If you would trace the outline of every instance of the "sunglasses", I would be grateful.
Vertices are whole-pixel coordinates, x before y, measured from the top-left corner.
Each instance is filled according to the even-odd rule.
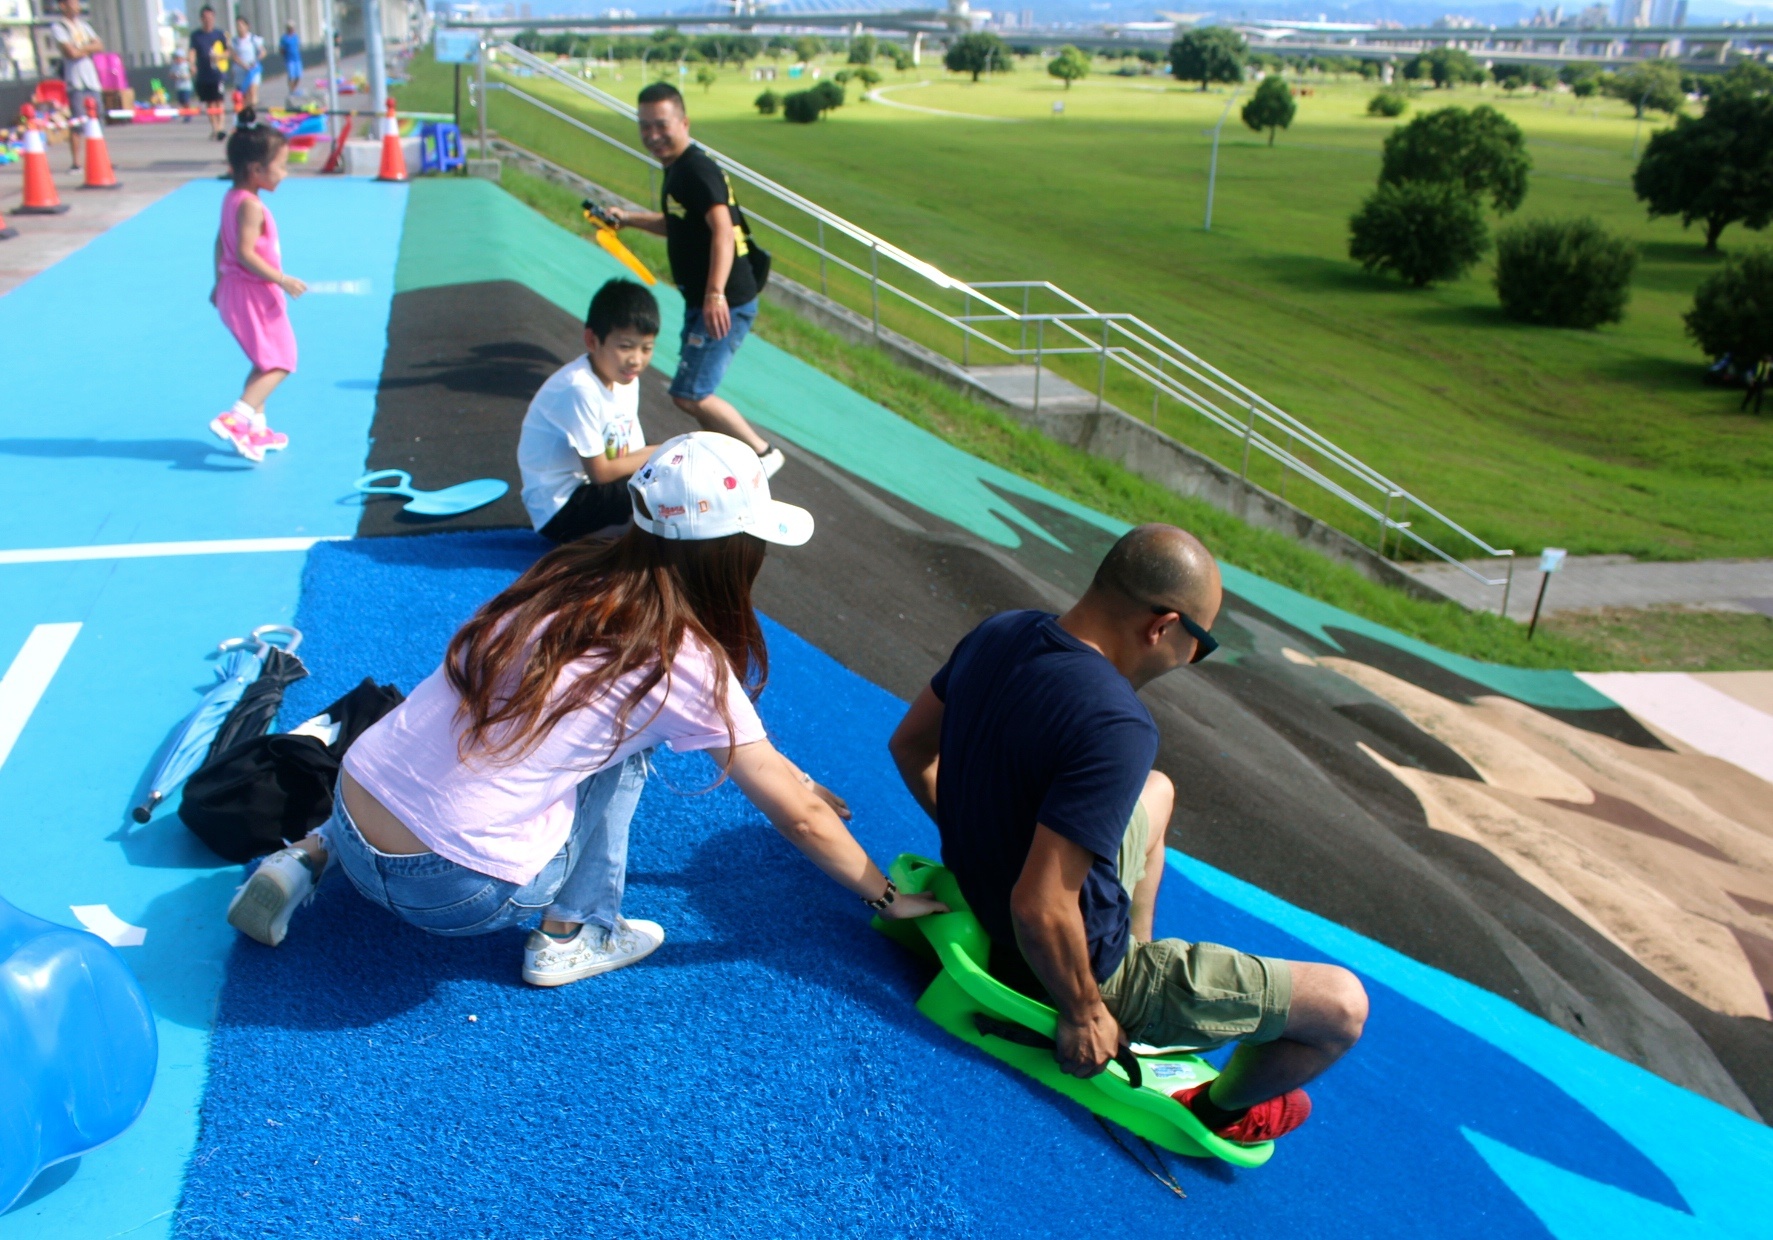
[[[1178,609],[1158,604],[1149,604],[1151,610],[1154,615],[1176,615],[1182,627],[1196,641],[1196,647],[1189,664],[1200,662],[1218,649],[1219,644],[1209,631],[1203,628]]]

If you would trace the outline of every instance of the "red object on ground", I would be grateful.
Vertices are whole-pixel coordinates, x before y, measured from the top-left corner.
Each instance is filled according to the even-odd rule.
[[[59,79],[45,78],[38,82],[33,93],[33,98],[38,102],[50,105],[57,105],[64,109],[70,108],[70,102],[65,83]]]
[[[1312,1107],[1309,1097],[1302,1089],[1296,1089],[1251,1107],[1241,1119],[1225,1128],[1216,1131],[1216,1135],[1238,1144],[1255,1144],[1279,1138],[1297,1129],[1309,1118]],[[1202,1084],[1178,1091],[1170,1096],[1192,1110],[1192,1102],[1209,1084]]]
[[[324,174],[336,173],[341,170],[344,147],[353,130],[354,118],[353,114],[346,114],[345,122],[332,146],[327,160],[320,171]]]
[[[96,103],[89,98],[86,103],[87,113],[84,124],[84,136],[86,141],[85,164],[86,176],[80,189],[91,190],[95,189],[112,190],[121,188],[108,155],[108,149],[102,126],[98,118]]]
[[[27,104],[21,111],[21,119],[27,127],[22,152],[23,174],[23,201],[18,210],[19,214],[60,214],[70,209],[60,201],[50,168],[45,141],[33,108]]]
[[[395,101],[391,96],[387,103],[387,111],[384,127],[380,167],[376,180],[387,182],[404,182],[409,179],[400,138]]]

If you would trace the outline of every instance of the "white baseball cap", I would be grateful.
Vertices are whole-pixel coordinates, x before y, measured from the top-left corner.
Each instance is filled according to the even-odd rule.
[[[665,539],[706,540],[746,533],[772,543],[799,547],[811,538],[815,523],[808,510],[771,499],[768,480],[757,454],[740,440],[716,432],[700,431],[674,437],[657,448],[640,471],[628,480],[637,527]]]

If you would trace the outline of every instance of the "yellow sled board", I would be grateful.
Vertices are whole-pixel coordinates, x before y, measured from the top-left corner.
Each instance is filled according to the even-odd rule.
[[[890,874],[901,891],[931,894],[949,906],[950,912],[903,922],[873,921],[878,931],[940,964],[941,970],[918,1001],[919,1010],[950,1033],[1160,1147],[1185,1156],[1217,1158],[1240,1167],[1260,1167],[1273,1155],[1272,1141],[1248,1146],[1227,1141],[1208,1131],[1189,1110],[1169,1096],[1177,1090],[1212,1079],[1218,1072],[1200,1056],[1176,1052],[1137,1059],[1141,1083],[1136,1085],[1117,1061],[1097,1076],[1083,1080],[1062,1072],[1047,1047],[1026,1045],[1005,1025],[1051,1040],[1057,1028],[1056,1012],[1049,1006],[1021,994],[988,975],[990,940],[963,898],[952,874],[937,862],[904,853],[892,865]]]

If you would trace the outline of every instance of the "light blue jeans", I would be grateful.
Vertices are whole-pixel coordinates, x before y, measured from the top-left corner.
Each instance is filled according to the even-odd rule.
[[[621,913],[630,822],[646,781],[647,753],[638,753],[585,779],[578,787],[575,818],[566,844],[527,885],[485,875],[434,853],[395,855],[380,852],[365,840],[344,805],[342,790],[336,794],[333,815],[319,830],[324,847],[363,896],[420,929],[442,936],[466,936],[490,933],[522,922],[537,914],[568,923],[589,923],[612,929]]]

